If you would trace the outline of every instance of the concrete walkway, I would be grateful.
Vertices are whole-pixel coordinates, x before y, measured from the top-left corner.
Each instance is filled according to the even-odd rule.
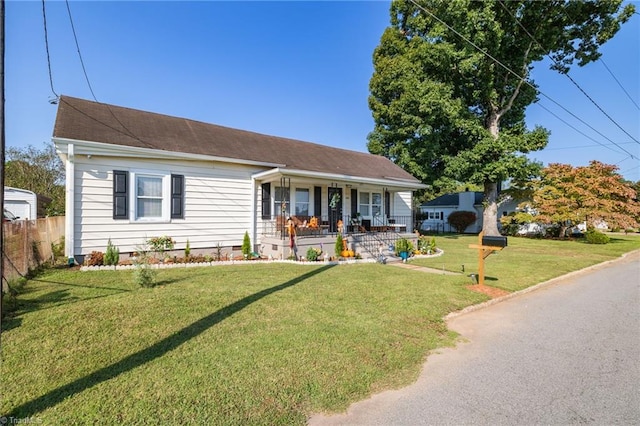
[[[410,263],[404,263],[400,261],[388,261],[387,264],[389,265],[422,272],[435,274],[448,275],[461,275],[461,273],[454,272],[433,268],[415,265]]]

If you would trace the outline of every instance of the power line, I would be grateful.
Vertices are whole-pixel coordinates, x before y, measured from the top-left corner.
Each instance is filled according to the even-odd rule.
[[[97,98],[94,92],[88,76],[81,52],[70,8],[69,1],[65,0],[68,14],[74,39],[78,55],[86,82],[95,102],[102,105],[106,106],[109,112],[112,116],[125,131],[123,131],[107,124],[79,110],[79,111],[98,122],[124,135],[133,138],[148,147],[152,146],[138,137],[122,123],[122,122],[114,113],[109,104],[100,103]],[[67,101],[67,105],[71,106]],[[77,110],[77,108],[73,107],[73,108]],[[44,0],[43,1],[43,7],[44,5]]]
[[[545,151],[566,150],[571,149],[576,149],[591,148],[600,146],[604,147],[608,147],[610,145],[602,144],[598,144],[596,145],[588,145],[572,146],[553,148],[545,148]],[[624,143],[620,143],[623,144],[629,144],[633,142],[626,142]],[[620,152],[616,151],[614,152],[618,153]],[[628,158],[630,157],[625,157]]]
[[[629,133],[602,108],[567,72],[562,74],[564,74],[583,94],[588,99],[613,123],[621,130],[633,140],[640,145],[640,142],[633,136]],[[517,18],[506,6],[502,0],[498,0],[498,2],[503,8],[514,20],[524,31],[534,43],[535,43],[544,51],[546,50],[528,30],[524,26]],[[545,56],[551,60],[555,65],[559,65],[558,61],[557,61],[549,55],[545,53]]]
[[[601,146],[610,150],[616,153],[620,153],[608,145],[607,145],[593,138],[566,121],[562,118],[550,110],[540,103],[534,104],[543,109],[563,123],[580,134],[596,143]],[[629,152],[624,149],[623,151],[631,156]],[[612,145],[619,146],[618,144],[612,142]]]
[[[74,39],[76,45],[77,51],[81,65],[87,84],[92,95],[94,100],[98,102],[90,82],[84,63],[80,49],[77,36],[74,25],[70,8],[69,1],[67,0],[65,1],[68,14],[69,18]]]
[[[45,46],[47,59],[49,80],[50,82],[50,87],[52,92],[55,96],[55,100],[49,101],[52,103],[57,103],[57,99],[59,99],[59,95],[56,92],[54,88],[52,74],[51,63],[49,49],[48,36],[46,15],[45,0],[42,0],[42,12],[43,16],[44,30]]]
[[[599,59],[599,60],[612,77],[627,96],[631,102],[635,105],[636,109],[640,110],[640,106],[637,104],[624,87],[609,68],[606,64],[602,58]]]
[[[570,111],[524,78],[497,59],[456,30],[434,14],[419,4],[414,0],[410,0],[414,5],[426,13],[446,27],[455,34],[466,42],[473,46],[477,50],[492,60],[508,72],[526,84],[533,88],[536,92],[550,100],[572,116],[609,141],[633,158],[637,158],[633,154],[628,151],[606,136],[578,117]]]
[[[629,169],[623,170],[625,171],[620,172],[621,175],[624,175],[639,168],[640,168],[640,165],[633,167]]]

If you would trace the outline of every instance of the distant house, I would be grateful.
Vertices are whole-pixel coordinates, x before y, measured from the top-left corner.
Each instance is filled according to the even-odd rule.
[[[427,215],[421,226],[422,230],[443,231],[449,232],[454,230],[448,225],[448,218],[451,213],[455,211],[470,211],[476,214],[476,221],[465,230],[466,233],[477,233],[482,230],[483,222],[483,200],[484,196],[482,192],[472,191],[467,191],[463,192],[453,193],[443,195],[424,203],[420,207],[420,212]],[[508,198],[500,203],[498,207],[498,219],[515,211],[518,205],[515,200]]]
[[[412,191],[426,187],[421,182],[385,157],[235,129],[174,117],[61,96],[52,139],[66,168],[66,254],[79,260],[93,251],[104,251],[109,239],[124,253],[133,253],[148,238],[167,235],[175,240],[175,249],[182,250],[188,241],[195,253],[199,250],[211,253],[218,245],[228,250],[239,250],[245,232],[249,232],[254,249],[265,255],[285,257],[288,244],[285,222],[289,217],[295,218],[300,236],[331,240],[342,223],[346,232],[411,232],[414,226],[412,214]]]
[[[28,190],[4,186],[4,209],[17,219],[34,220],[40,217],[44,217],[46,206],[51,202],[50,198],[40,195]]]

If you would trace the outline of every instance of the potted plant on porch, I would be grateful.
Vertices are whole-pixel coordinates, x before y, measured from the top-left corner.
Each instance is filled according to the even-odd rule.
[[[399,238],[395,243],[395,252],[396,256],[399,256],[405,263],[413,249],[413,245],[412,242],[405,238]]]

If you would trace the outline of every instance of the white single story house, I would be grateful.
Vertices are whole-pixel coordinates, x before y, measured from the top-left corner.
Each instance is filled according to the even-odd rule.
[[[338,230],[355,234],[381,232],[399,234],[413,231],[412,191],[426,187],[421,182],[385,157],[219,126],[191,120],[62,96],[59,103],[52,141],[66,168],[66,254],[79,262],[93,251],[105,251],[109,238],[123,255],[132,254],[149,238],[163,236],[174,238],[176,250],[183,250],[188,242],[192,250],[209,253],[218,246],[235,251],[240,249],[245,232],[249,233],[255,251],[272,256],[286,256],[284,249],[289,243],[284,223],[288,217],[295,218],[298,228],[298,242],[301,246],[330,241]]]
[[[466,233],[478,233],[482,230],[483,222],[483,203],[484,193],[476,191],[466,191],[462,192],[446,194],[424,203],[420,207],[420,212],[424,214],[426,218],[421,225],[421,229],[428,231],[444,232],[455,231],[448,223],[448,218],[451,213],[455,211],[469,211],[475,213],[476,217],[476,221],[465,230]],[[515,211],[519,203],[509,197],[498,204],[498,219]]]

